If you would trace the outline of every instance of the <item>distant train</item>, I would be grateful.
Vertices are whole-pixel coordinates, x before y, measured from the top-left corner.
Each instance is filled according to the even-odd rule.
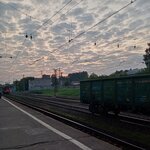
[[[9,86],[4,86],[2,92],[4,94],[10,94],[11,92],[11,90]]]
[[[81,102],[89,104],[89,110],[93,113],[107,113],[108,111],[112,111],[116,114],[119,114],[121,110],[122,111],[128,111],[126,110],[137,112],[142,112],[150,114],[150,74],[148,75],[142,75],[126,77],[110,78],[94,80],[81,81],[80,84],[80,98]]]

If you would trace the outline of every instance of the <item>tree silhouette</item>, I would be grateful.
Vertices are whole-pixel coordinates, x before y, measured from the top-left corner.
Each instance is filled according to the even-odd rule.
[[[148,43],[149,48],[146,49],[145,52],[147,54],[143,55],[144,59],[143,59],[148,69],[150,69],[150,43]]]
[[[98,75],[94,73],[92,73],[89,77],[89,79],[97,79],[98,77]]]

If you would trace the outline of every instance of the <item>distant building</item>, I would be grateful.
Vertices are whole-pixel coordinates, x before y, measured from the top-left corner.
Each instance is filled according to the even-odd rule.
[[[133,75],[140,72],[140,69],[131,69],[127,71],[127,75]]]
[[[78,81],[72,81],[71,84],[71,86],[75,87],[79,87],[80,86],[80,82]]]
[[[43,75],[42,78],[36,78],[33,80],[29,80],[29,91],[35,90],[46,89],[50,89],[52,86],[52,82],[50,76],[51,75]]]
[[[46,74],[42,75],[42,78],[45,79],[50,79],[50,75],[44,75]]]

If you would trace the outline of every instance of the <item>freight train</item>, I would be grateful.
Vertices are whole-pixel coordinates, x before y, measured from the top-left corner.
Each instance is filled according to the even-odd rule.
[[[91,80],[81,81],[80,84],[80,99],[82,103],[86,103],[89,104],[89,110],[93,113],[106,113],[106,115],[108,111],[113,111],[116,115],[120,113],[120,111],[128,111],[141,112],[150,114],[150,74],[148,75],[141,75],[113,78],[108,78],[95,80]]]

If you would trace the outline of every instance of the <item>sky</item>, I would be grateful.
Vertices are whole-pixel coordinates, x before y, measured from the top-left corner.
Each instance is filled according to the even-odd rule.
[[[21,79],[21,78],[30,76],[39,77],[43,74],[51,74],[54,72],[53,68],[60,68],[64,75],[75,72],[86,71],[90,74],[93,72],[99,75],[110,74],[118,70],[122,70],[140,68],[146,67],[143,61],[143,56],[147,47],[147,43],[150,42],[150,0],[132,0],[133,4],[130,0],[0,0],[0,78],[0,83],[6,83]]]

